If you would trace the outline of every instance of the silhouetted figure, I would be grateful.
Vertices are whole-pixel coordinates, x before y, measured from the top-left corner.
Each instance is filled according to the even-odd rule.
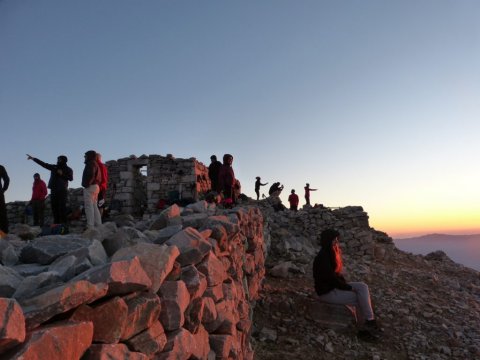
[[[288,200],[290,204],[290,210],[298,211],[299,198],[294,189],[293,190],[292,188],[291,193],[288,198]]]
[[[327,229],[321,232],[320,241],[321,249],[314,260],[313,267],[313,273],[315,284],[315,290],[322,302],[355,306],[359,317],[359,322],[362,327],[358,335],[369,340],[374,340],[380,338],[380,330],[376,323],[372,307],[368,285],[362,282],[347,282],[342,274],[343,262],[339,242],[340,235],[338,231],[331,229]]]
[[[33,212],[33,225],[43,227],[44,223],[44,218],[45,200],[48,194],[46,183],[41,179],[39,174],[35,173],[33,177],[34,179],[32,190],[32,196],[30,202]]]
[[[97,162],[96,152],[92,150],[85,152],[85,166],[82,177],[82,185],[84,188],[83,192],[84,198],[84,207],[87,223],[87,228],[91,229],[102,224],[101,215],[98,206],[98,196],[100,189],[100,185],[102,181],[102,175],[101,170]]]
[[[280,182],[276,182],[272,184],[269,190],[269,195],[272,196],[276,196],[278,197],[283,189],[284,188],[283,185],[280,184]]]
[[[306,204],[309,205],[310,205],[310,191],[317,191],[317,189],[314,189],[310,188],[309,182],[308,184],[307,182],[305,188],[304,186],[305,192],[305,196]]]
[[[219,185],[219,173],[221,166],[222,168],[222,164],[219,160],[218,162],[216,155],[212,155],[210,158],[211,162],[208,168],[208,173],[211,183],[211,189],[212,191],[216,191],[217,193],[221,192],[221,189]]]
[[[230,206],[236,203],[236,200],[234,196],[234,187],[236,183],[234,172],[232,166],[233,160],[233,156],[229,154],[225,154],[223,157],[223,164],[220,169],[219,174],[219,185],[223,194],[224,199],[224,203],[228,206]]]
[[[255,187],[255,192],[257,197],[257,201],[259,200],[260,196],[260,186],[264,186],[268,184],[268,182],[266,183],[261,183],[261,179],[258,175],[256,178]]]
[[[100,169],[102,179],[100,185],[99,183],[98,205],[99,210],[102,217],[103,218],[104,209],[105,207],[106,195],[108,180],[108,172],[107,168],[103,162],[102,161],[102,157],[100,153],[96,153],[96,161]]]
[[[9,225],[8,221],[6,205],[4,193],[6,192],[9,186],[10,179],[4,166],[0,165],[0,230],[7,234],[9,229]]]
[[[48,183],[48,187],[51,191],[51,204],[54,221],[55,224],[65,224],[67,221],[67,211],[68,187],[68,182],[73,180],[73,170],[67,166],[68,159],[64,154],[57,157],[57,164],[49,164],[27,154],[28,160],[32,160],[44,168],[51,172],[50,178]]]

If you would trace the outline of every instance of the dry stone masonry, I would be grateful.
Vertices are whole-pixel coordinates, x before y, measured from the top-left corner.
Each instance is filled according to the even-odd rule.
[[[96,229],[77,234],[34,237],[40,229],[21,224],[12,227],[12,232],[4,239],[0,239],[0,351],[2,359],[35,358],[37,353],[48,359],[253,359],[253,351],[250,343],[253,309],[264,274],[265,245],[262,213],[256,207],[246,207],[227,210],[217,209],[215,205],[200,201],[182,208],[174,205],[159,213],[137,222],[129,215],[122,215]],[[26,232],[31,232],[33,240],[24,241]]]

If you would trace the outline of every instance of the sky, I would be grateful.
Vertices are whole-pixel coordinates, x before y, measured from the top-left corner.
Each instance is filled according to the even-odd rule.
[[[311,193],[311,202],[329,207],[362,206],[369,216],[371,226],[396,238],[434,232],[458,234],[480,233],[480,175],[478,138],[480,134],[480,2],[475,0],[332,1],[314,0],[197,1],[179,0],[0,0],[0,161],[12,180],[5,201],[29,200],[35,171],[48,181],[49,172],[27,159],[26,153],[53,164],[59,154],[66,155],[75,174],[71,187],[80,187],[84,152],[92,149],[101,153],[104,161],[145,154],[172,155],[178,158],[194,157],[208,166],[211,155],[233,154],[233,166],[244,193],[254,198],[254,178],[259,175],[264,183],[281,182],[285,187],[281,197],[286,205],[290,189],[295,189],[304,205],[303,188],[307,182],[318,191]],[[269,185],[260,189],[267,194]]]

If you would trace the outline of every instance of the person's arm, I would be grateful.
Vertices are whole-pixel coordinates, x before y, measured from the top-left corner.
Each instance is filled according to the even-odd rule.
[[[262,186],[264,186],[268,184],[268,182],[263,184],[261,183],[259,184]]]
[[[28,154],[27,153],[27,158],[28,160],[32,160],[44,168],[50,171],[55,170],[56,166],[57,165],[49,164],[48,164]]]

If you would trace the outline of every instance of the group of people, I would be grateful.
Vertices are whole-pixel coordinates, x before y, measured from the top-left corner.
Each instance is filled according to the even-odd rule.
[[[232,166],[233,162],[233,156],[230,154],[223,154],[223,163],[217,160],[216,155],[210,156],[211,162],[208,168],[208,173],[211,183],[211,190],[223,196],[223,202],[226,207],[231,207],[236,203],[238,194],[240,191],[240,186],[238,181],[235,177],[234,171]]]
[[[27,154],[27,159],[32,160],[42,167],[50,171],[50,178],[47,185],[41,178],[40,173],[35,173],[33,176],[32,196],[28,204],[31,207],[33,215],[33,225],[41,227],[45,225],[45,202],[48,195],[48,189],[50,189],[50,198],[53,220],[53,224],[67,224],[68,208],[67,210],[68,194],[68,183],[73,180],[73,170],[67,165],[68,161],[67,156],[63,155],[58,156],[56,164],[49,164],[31,155]],[[91,229],[102,223],[102,215],[105,204],[105,196],[107,188],[108,178],[108,173],[107,168],[103,162],[100,154],[93,150],[90,150],[85,153],[85,165],[82,176],[82,182],[84,203],[84,207],[87,223],[87,228]],[[8,234],[9,227],[4,194],[8,188],[10,181],[6,169],[0,165],[0,230]]]

